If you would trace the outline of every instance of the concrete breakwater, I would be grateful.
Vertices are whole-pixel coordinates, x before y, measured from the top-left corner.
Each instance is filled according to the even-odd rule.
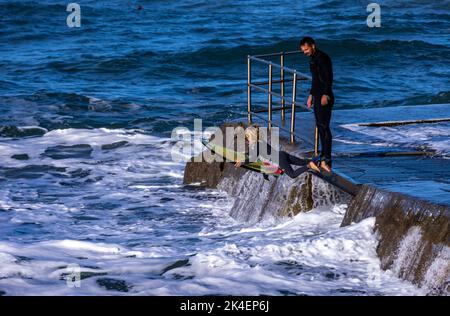
[[[379,240],[377,251],[383,269],[390,269],[400,277],[410,281],[419,286],[428,288],[430,294],[439,295],[450,295],[450,209],[443,205],[438,205],[402,194],[390,192],[366,185],[362,185],[356,196],[351,199],[341,226],[349,225],[354,222],[358,222],[367,217],[376,217],[374,230]]]
[[[324,205],[348,204],[341,226],[349,225],[369,217],[376,217],[374,231],[379,241],[376,251],[380,259],[382,269],[389,269],[399,277],[409,281],[425,289],[431,295],[450,295],[450,207],[435,204],[402,194],[389,192],[367,185],[360,185],[356,196],[351,195],[310,173],[306,173],[295,179],[284,176],[265,181],[261,174],[234,167],[231,163],[219,162],[196,162],[192,160],[185,165],[184,184],[198,183],[206,187],[226,191],[234,200],[230,216],[244,222],[258,222],[270,216],[280,217],[293,216],[301,212],[308,212],[317,207]]]

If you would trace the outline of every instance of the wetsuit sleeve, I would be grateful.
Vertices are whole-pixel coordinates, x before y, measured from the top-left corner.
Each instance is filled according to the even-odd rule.
[[[272,153],[272,149],[273,149],[266,141],[264,145],[266,146],[266,149],[267,147],[266,151],[269,157]]]
[[[250,147],[249,149],[249,145],[246,141],[245,144],[245,161],[241,163],[243,163],[248,164],[250,159],[249,157]]]
[[[254,162],[255,162],[260,152],[260,145],[259,143],[250,145],[246,142],[245,147],[245,159],[244,163],[249,164],[247,163]]]
[[[272,148],[267,142],[263,141],[259,141],[258,143],[257,154],[259,157],[262,153],[261,148],[266,148],[266,152],[268,156],[270,156],[272,151]]]
[[[332,72],[332,64],[331,59],[327,56],[325,55],[320,59],[318,64],[320,77],[322,84],[324,84],[324,88],[323,93],[326,95],[331,96],[332,90],[333,73]]]
[[[264,158],[270,160],[274,157],[277,157],[278,153],[279,154],[277,150],[275,149],[265,141],[261,141],[259,142],[258,151],[258,156],[260,156],[260,155]],[[261,152],[261,146],[265,147],[266,148],[266,152]]]

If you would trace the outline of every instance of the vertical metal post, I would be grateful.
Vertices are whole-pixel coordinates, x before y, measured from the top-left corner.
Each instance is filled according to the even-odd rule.
[[[251,62],[250,55],[248,55],[247,58],[248,77],[247,86],[247,99],[248,123],[249,125],[252,124],[251,105],[251,81]]]
[[[281,105],[282,109],[281,112],[281,116],[282,124],[284,124],[285,118],[285,101],[284,97],[285,93],[284,72],[284,52],[281,52],[280,59],[280,64],[281,66],[280,71],[281,85],[280,87],[282,100],[281,98]]]
[[[295,138],[294,134],[295,128],[295,113],[296,103],[295,105],[296,100],[297,80],[297,74],[298,73],[294,72],[293,79],[292,98],[292,104],[291,117],[290,140],[293,144],[295,142]]]
[[[269,73],[268,92],[268,124],[269,130],[271,130],[272,124],[272,81],[273,67],[271,62],[269,65]]]
[[[314,155],[316,156],[318,155],[319,139],[319,134],[317,126],[315,127],[314,144]]]

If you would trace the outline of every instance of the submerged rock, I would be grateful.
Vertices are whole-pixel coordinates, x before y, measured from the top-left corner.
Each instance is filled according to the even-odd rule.
[[[8,126],[0,126],[0,136],[3,137],[7,137],[18,138],[25,137],[42,136],[48,131],[45,129],[40,127],[34,126],[36,127],[21,127],[10,125],[6,125]]]
[[[99,286],[100,286],[106,289],[106,290],[124,292],[129,292],[129,290],[133,287],[125,282],[127,281],[110,278],[100,278],[96,281]]]
[[[124,146],[128,144],[130,142],[126,141],[119,141],[109,144],[105,144],[101,146],[101,149],[104,150],[109,150],[119,148]]]
[[[29,158],[28,154],[15,154],[10,157],[17,160],[28,160]]]
[[[78,144],[76,145],[68,145],[70,146],[59,145],[47,148],[42,155],[49,157],[53,159],[61,159],[74,158],[85,159],[90,158],[92,153],[93,149],[89,144]]]

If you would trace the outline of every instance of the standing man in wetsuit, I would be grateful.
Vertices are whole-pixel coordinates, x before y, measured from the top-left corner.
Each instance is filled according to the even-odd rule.
[[[314,39],[310,37],[304,37],[300,43],[300,48],[305,55],[311,57],[310,62],[310,69],[312,76],[312,83],[307,103],[308,108],[314,107],[314,112],[321,143],[321,148],[320,167],[325,171],[330,172],[332,163],[331,158],[332,140],[332,136],[330,128],[330,124],[332,109],[334,102],[334,95],[332,89],[333,77],[332,62],[329,56],[324,52],[316,48]]]

